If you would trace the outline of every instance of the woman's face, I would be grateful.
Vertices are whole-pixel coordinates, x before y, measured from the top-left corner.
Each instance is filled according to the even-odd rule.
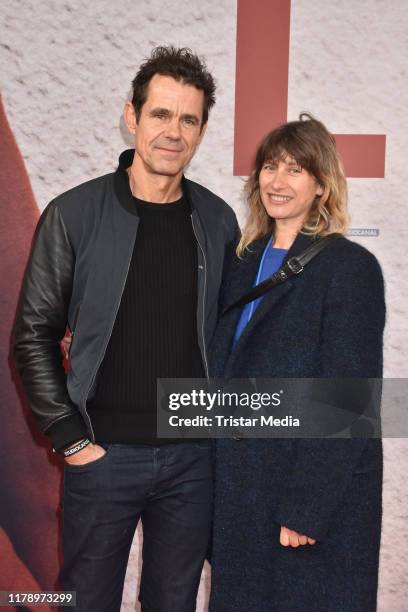
[[[309,172],[301,168],[291,156],[287,155],[284,159],[277,162],[265,161],[259,175],[260,197],[268,215],[277,221],[285,221],[285,225],[293,225],[294,229],[299,229],[302,225],[310,210],[316,196],[323,194],[323,188]]]

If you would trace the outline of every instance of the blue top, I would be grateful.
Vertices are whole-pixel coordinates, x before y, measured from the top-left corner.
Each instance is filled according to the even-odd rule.
[[[260,263],[255,281],[253,286],[256,286],[265,280],[279,269],[288,251],[287,249],[283,249],[272,247],[272,235],[264,250]],[[237,325],[233,341],[233,348],[234,348],[250,319],[263,298],[262,296],[245,305],[243,309]]]

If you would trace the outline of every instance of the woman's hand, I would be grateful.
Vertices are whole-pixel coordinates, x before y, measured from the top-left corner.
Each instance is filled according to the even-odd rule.
[[[65,334],[64,336],[60,342],[60,346],[64,359],[68,361],[69,359],[69,355],[70,347],[72,339],[72,333],[67,329]]]
[[[280,544],[284,546],[298,547],[299,546],[309,544],[315,544],[316,540],[305,535],[299,533],[286,527],[282,526],[280,533]]]

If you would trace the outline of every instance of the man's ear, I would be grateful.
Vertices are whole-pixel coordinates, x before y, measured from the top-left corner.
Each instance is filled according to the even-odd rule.
[[[124,108],[124,119],[127,127],[130,133],[135,134],[137,126],[137,122],[135,110],[131,101],[126,101]]]

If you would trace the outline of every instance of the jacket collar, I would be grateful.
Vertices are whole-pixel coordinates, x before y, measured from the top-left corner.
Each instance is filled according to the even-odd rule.
[[[230,375],[236,358],[244,347],[253,329],[262,321],[264,317],[270,314],[283,297],[293,289],[295,280],[291,278],[285,282],[272,288],[263,298],[243,332],[234,350],[229,353],[232,340],[242,309],[237,307],[220,319],[219,326],[223,330],[224,340],[223,350],[230,355],[227,357],[225,375]],[[252,288],[257,272],[262,254],[268,242],[270,234],[261,239],[254,241],[237,265],[240,272],[239,276],[234,274],[237,282],[232,291],[230,303],[238,299]],[[283,263],[292,257],[299,255],[314,241],[314,237],[299,233],[294,242],[288,251]]]
[[[253,286],[263,252],[270,238],[270,233],[265,236],[252,242],[246,250],[240,260],[236,259],[236,264],[239,269],[239,282],[237,282],[236,289],[233,300],[234,301],[249,291]],[[302,234],[298,234],[294,242],[288,251],[282,263],[282,266],[288,259],[299,255],[314,241],[315,237]]]
[[[127,210],[132,215],[138,216],[138,214],[130,187],[127,169],[132,165],[135,151],[134,149],[127,149],[122,152],[119,157],[118,166],[114,174],[114,187],[117,198],[121,206]],[[183,174],[182,179],[182,191],[188,202],[191,210],[194,210],[193,199],[190,192],[189,182]]]
[[[299,233],[296,238],[294,242],[288,251],[287,255],[284,261],[285,262],[292,257],[295,257],[299,255],[309,246],[317,239],[319,239],[318,237]]]

